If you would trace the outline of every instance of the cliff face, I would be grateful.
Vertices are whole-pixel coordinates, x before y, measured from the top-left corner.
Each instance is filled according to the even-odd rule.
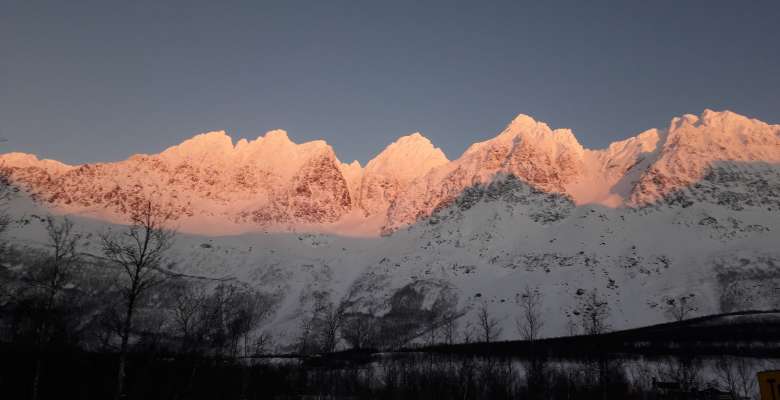
[[[730,112],[717,112],[706,110],[701,116],[687,115],[673,119],[665,136],[665,140],[656,151],[649,166],[643,171],[634,185],[627,200],[629,205],[638,206],[652,203],[675,192],[696,192],[700,181],[713,182],[714,176],[733,175],[743,175],[744,189],[749,189],[752,180],[777,179],[772,173],[766,171],[767,166],[780,162],[780,125],[771,125]]]
[[[0,163],[10,174],[11,180],[41,204],[57,212],[82,214],[120,223],[135,199],[151,195],[160,197],[175,211],[182,230],[210,234],[309,229],[350,235],[357,224],[363,234],[391,233],[449,206],[468,189],[510,175],[538,191],[565,196],[576,205],[590,204],[638,208],[662,202],[683,205],[686,201],[745,202],[745,192],[777,179],[769,165],[780,162],[780,127],[731,113],[706,110],[701,116],[687,115],[673,119],[667,130],[652,129],[599,150],[583,149],[569,129],[552,129],[530,117],[520,114],[495,138],[472,145],[460,158],[451,161],[419,133],[399,138],[363,167],[358,163],[346,164],[339,161],[332,147],[323,141],[294,144],[283,130],[272,131],[252,141],[243,139],[235,143],[223,132],[204,133],[154,155],[136,155],[125,161],[71,166],[27,154],[11,153],[0,156]],[[740,182],[754,182],[738,191],[734,187]],[[706,181],[709,186],[709,197],[700,193]]]

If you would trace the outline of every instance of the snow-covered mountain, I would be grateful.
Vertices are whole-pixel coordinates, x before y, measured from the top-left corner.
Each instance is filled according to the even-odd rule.
[[[770,125],[729,112],[714,112],[707,109],[700,117],[689,115],[673,119],[667,131],[651,129],[629,139],[611,144],[606,150],[584,150],[569,129],[552,130],[546,125],[521,114],[496,138],[472,145],[459,159],[438,168],[415,182],[392,204],[386,226],[392,228],[407,225],[448,204],[470,186],[488,183],[498,174],[513,175],[537,189],[549,193],[560,193],[568,196],[577,205],[598,204],[610,207],[639,207],[653,203],[700,180],[716,165],[722,168],[724,163],[777,163],[780,159],[780,125]]]
[[[234,144],[224,132],[203,133],[154,155],[136,155],[124,161],[71,166],[49,160],[40,160],[31,154],[11,153],[0,156],[0,165],[9,172],[12,180],[41,204],[59,213],[84,215],[121,223],[134,199],[150,195],[161,196],[176,212],[180,229],[190,232],[217,234],[263,231],[311,230],[350,234],[375,235],[382,224],[388,208],[413,180],[448,162],[443,152],[418,133],[399,138],[362,168],[357,161],[350,164],[340,163],[331,147],[323,141],[294,144],[284,131],[274,130],[253,141],[241,140]]]
[[[122,222],[123,214],[133,198],[155,192],[177,208],[182,231],[173,254],[182,269],[205,276],[230,276],[276,294],[279,300],[272,327],[278,334],[295,330],[316,299],[328,298],[352,313],[381,320],[390,316],[445,308],[467,311],[484,302],[504,324],[504,338],[513,337],[517,295],[527,285],[540,288],[544,295],[545,335],[563,335],[580,310],[586,293],[596,289],[611,304],[611,324],[615,329],[663,321],[663,304],[670,299],[694,294],[699,314],[739,308],[780,308],[780,180],[780,127],[732,113],[708,111],[699,116],[687,115],[673,119],[666,130],[652,129],[599,150],[584,149],[569,129],[553,129],[522,114],[516,118],[495,138],[470,146],[460,158],[450,161],[420,133],[400,138],[364,166],[341,163],[326,142],[292,143],[283,131],[273,131],[256,140],[233,143],[222,131],[200,135],[156,155],[139,155],[122,162],[73,166],[16,153],[0,156],[13,181],[36,202],[14,205],[18,216],[51,211],[91,217],[80,221],[86,229],[98,230],[105,222]],[[34,243],[41,234],[40,227],[30,223],[10,232],[17,243]],[[462,319],[462,330],[473,317],[473,312]],[[246,233],[238,236],[218,236],[227,233]]]
[[[652,129],[601,150],[584,149],[569,129],[550,129],[547,125],[520,114],[495,138],[470,146],[462,156],[452,162],[419,133],[399,138],[362,167],[357,162],[348,165],[339,161],[333,149],[322,140],[295,145],[280,129],[251,141],[243,139],[234,144],[224,132],[203,133],[155,155],[136,155],[125,161],[71,166],[26,154],[12,153],[0,156],[0,164],[11,172],[12,180],[47,207],[61,213],[77,213],[121,223],[132,199],[154,193],[164,197],[177,211],[180,230],[208,235],[260,231],[316,231],[352,235],[376,235],[381,227],[386,232],[409,225],[452,203],[467,187],[491,182],[498,175],[513,175],[542,192],[566,194],[576,205],[599,204],[611,207],[642,207],[701,180],[715,166],[726,168],[722,162],[773,163],[780,161],[778,127],[732,113],[705,111],[700,117],[689,115],[673,119],[667,131]],[[758,166],[742,166],[736,169],[749,175]]]

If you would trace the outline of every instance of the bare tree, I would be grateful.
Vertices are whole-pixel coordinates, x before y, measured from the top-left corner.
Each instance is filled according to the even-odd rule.
[[[364,349],[375,345],[376,327],[374,315],[364,314],[355,314],[344,318],[342,329],[341,329],[344,340],[353,348],[358,349]]]
[[[343,315],[343,310],[339,307],[334,307],[332,303],[328,303],[320,312],[321,318],[320,338],[322,351],[329,352],[335,351],[339,341],[338,333],[342,323]]]
[[[209,296],[204,287],[185,280],[175,282],[174,288],[175,292],[175,300],[171,310],[173,323],[174,335],[180,339],[179,350],[182,355],[190,358],[190,372],[183,393],[189,393],[192,388],[199,365],[199,357],[201,352],[205,351],[205,345],[207,334],[208,311],[207,309]],[[177,391],[174,395],[173,399],[179,399],[182,393]]]
[[[659,365],[657,374],[660,379],[676,383],[683,393],[690,393],[701,386],[702,378],[700,374],[701,368],[702,360],[696,357],[686,355],[681,356],[667,358]]]
[[[208,295],[202,286],[197,286],[183,280],[178,288],[172,310],[174,327],[181,340],[181,346],[180,351],[185,354],[197,352],[201,346],[205,321],[206,307],[208,300]]]
[[[51,327],[53,320],[56,316],[58,306],[64,302],[63,295],[72,280],[74,269],[78,267],[80,262],[78,248],[80,244],[81,236],[74,231],[74,223],[65,217],[61,222],[50,216],[45,221],[47,234],[49,253],[40,263],[29,268],[24,279],[33,290],[33,295],[41,300],[38,314],[39,318],[36,330],[36,343],[37,353],[31,398],[34,400],[38,398],[41,367],[43,355],[43,349],[48,340]]]
[[[265,354],[271,351],[274,345],[274,337],[270,333],[265,331],[260,331],[257,335],[254,342],[254,350],[256,354]]]
[[[756,365],[754,360],[744,357],[723,356],[715,362],[715,372],[720,382],[725,385],[725,389],[736,399],[750,398],[756,391],[757,387],[755,376]]]
[[[206,337],[213,348],[216,352],[235,359],[252,355],[254,351],[254,339],[253,335],[257,326],[270,313],[272,300],[266,296],[243,285],[223,282],[218,285],[208,297],[204,310],[205,316],[199,318],[203,320],[204,330],[199,335]]]
[[[110,263],[120,268],[122,278],[119,282],[124,299],[124,314],[121,326],[121,341],[117,374],[115,400],[124,396],[125,368],[129,339],[133,326],[133,318],[140,299],[149,289],[164,280],[166,275],[159,272],[176,233],[165,226],[173,219],[172,213],[163,206],[150,199],[144,199],[135,203],[130,215],[130,225],[121,232],[108,232],[100,236],[103,253]]]
[[[253,356],[257,350],[257,338],[255,330],[258,326],[268,315],[271,309],[271,300],[262,294],[253,291],[245,290],[243,291],[238,291],[231,302],[231,310],[229,324],[229,330],[233,343],[238,343],[238,352],[234,351],[233,354],[239,354],[244,357]]]
[[[271,312],[272,298],[236,282],[222,282],[208,295],[196,292],[190,299],[177,307],[178,325],[184,328],[188,322],[194,324],[194,343],[197,350],[201,342],[207,342],[215,353],[229,358],[241,368],[241,398],[245,398],[245,394],[248,386],[248,369],[254,355],[269,342],[269,338],[263,334],[255,335],[257,326]],[[185,392],[190,391],[198,365],[197,359],[192,362],[190,377]]]
[[[520,307],[520,313],[515,322],[517,330],[521,338],[529,342],[529,347],[528,358],[524,361],[525,367],[528,392],[530,398],[543,398],[545,392],[547,373],[547,364],[542,356],[537,353],[534,343],[539,337],[544,323],[542,316],[542,294],[539,289],[526,286],[522,292],[517,297],[517,301]]]
[[[664,311],[667,316],[675,321],[682,321],[690,317],[692,313],[698,310],[698,306],[695,298],[695,294],[690,294],[677,297],[669,297],[664,300]]]
[[[425,345],[430,346],[440,343],[450,345],[454,344],[457,339],[457,319],[465,314],[451,307],[446,306],[444,307],[432,307],[431,311],[426,313],[424,323],[420,326],[423,330],[421,334],[425,340]]]
[[[599,295],[597,290],[593,289],[587,296],[579,311],[581,317],[582,329],[585,334],[594,335],[605,333],[609,328],[607,320],[610,313],[610,308],[608,302]]]
[[[496,340],[500,336],[502,329],[500,326],[500,321],[491,316],[486,302],[483,302],[478,310],[478,322],[482,339],[486,344]]]
[[[316,291],[311,294],[311,309],[305,311],[301,318],[300,333],[297,339],[296,345],[298,353],[327,353],[335,351],[345,333],[344,331],[353,329],[358,331],[349,333],[360,336],[366,332],[361,331],[362,325],[347,326],[347,321],[343,304],[337,306],[330,298],[330,292]],[[362,338],[350,337],[360,342]]]
[[[582,332],[587,335],[599,335],[608,331],[609,327],[607,320],[608,320],[610,313],[609,303],[594,289],[586,293],[585,298],[581,301],[579,309],[575,310],[574,314],[580,316],[581,322]],[[598,381],[602,394],[602,398],[607,398],[607,392],[609,384],[610,372],[615,368],[615,362],[606,357],[604,353],[599,353],[597,357],[592,361],[598,374]]]
[[[578,324],[575,317],[569,316],[568,315],[567,320],[565,326],[566,331],[569,337],[570,336],[576,336],[578,333]]]
[[[190,358],[190,374],[183,391],[175,394],[176,399],[191,392],[203,353],[211,351],[216,355],[228,358],[241,366],[242,376],[242,392],[246,390],[247,361],[240,359],[249,359],[269,345],[271,340],[267,334],[261,333],[254,335],[257,326],[270,310],[271,299],[243,285],[233,282],[222,282],[210,291],[202,284],[183,280],[171,286],[176,290],[175,300],[171,309],[176,336],[181,340],[181,354]]]
[[[457,331],[458,327],[457,323],[457,319],[460,315],[453,312],[447,312],[443,317],[443,322],[441,326],[441,335],[443,340],[445,344],[450,345],[454,344],[456,340]]]
[[[466,321],[465,325],[461,332],[461,339],[462,343],[467,343],[465,344],[472,343],[475,339],[475,328],[472,321]]]
[[[542,293],[536,288],[532,289],[527,285],[522,293],[518,297],[518,301],[520,308],[520,314],[516,320],[516,324],[517,330],[522,339],[532,342],[539,338],[540,332],[544,324],[541,313],[542,301]]]
[[[300,323],[299,334],[295,344],[295,350],[300,354],[306,354],[313,351],[314,343],[313,345],[314,337],[314,315],[304,315]]]

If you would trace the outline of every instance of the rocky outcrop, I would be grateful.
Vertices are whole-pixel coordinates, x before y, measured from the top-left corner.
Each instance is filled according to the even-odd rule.
[[[777,208],[777,165],[780,161],[780,127],[729,112],[704,111],[700,116],[686,115],[673,119],[667,130],[652,129],[599,150],[584,149],[569,129],[554,129],[521,113],[497,137],[471,145],[459,158],[449,162],[444,153],[419,133],[401,137],[362,167],[359,163],[343,164],[324,140],[296,144],[280,129],[253,140],[234,141],[222,131],[197,135],[156,155],[136,155],[124,161],[73,166],[14,152],[0,156],[0,164],[9,174],[12,182],[29,193],[32,198],[57,212],[85,214],[114,222],[121,221],[138,198],[152,194],[162,198],[175,210],[181,229],[206,234],[238,233],[248,231],[323,230],[341,234],[390,232],[412,224],[450,206],[476,187],[484,187],[508,175],[537,192],[563,196],[577,205],[596,204],[609,207],[653,208],[660,205],[678,207],[701,201],[733,207],[757,206]]]

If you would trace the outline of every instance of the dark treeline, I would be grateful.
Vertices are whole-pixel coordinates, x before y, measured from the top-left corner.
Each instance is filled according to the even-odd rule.
[[[127,358],[127,399],[237,399],[302,398],[427,399],[433,398],[488,399],[541,398],[530,393],[521,367],[510,359],[475,358],[405,357],[372,363],[356,360],[297,360],[279,363],[263,361],[237,363],[207,358],[200,361],[196,379],[192,379],[192,360],[144,352],[134,352]],[[40,398],[66,398],[103,399],[114,395],[113,382],[116,358],[104,353],[47,352],[42,376],[46,383],[41,387]],[[586,367],[573,373],[569,368],[546,370],[544,387],[534,388],[546,398],[563,398],[575,394],[581,398],[600,398],[602,390],[596,375]],[[4,350],[2,391],[12,398],[27,398],[26,385],[33,367],[29,352],[17,349]],[[607,390],[609,398],[628,398],[634,394],[641,395],[641,389],[634,390],[625,377],[616,369]]]
[[[507,341],[487,343],[440,344],[414,350],[454,354],[509,355],[522,357],[533,351],[544,353],[547,357],[566,358],[585,358],[600,354],[658,356],[676,355],[683,356],[716,356],[725,355],[780,358],[780,311],[746,311],[712,315],[639,328],[594,334],[532,340]]]
[[[707,360],[698,358],[660,358],[648,363],[617,358],[562,360],[411,353],[375,354],[364,352],[290,358],[263,358],[233,359],[214,357],[189,358],[160,352],[132,351],[127,358],[127,383],[124,397],[132,399],[482,399],[667,399],[754,398],[756,391],[755,371],[759,362],[750,359],[723,357],[708,361],[715,374],[708,377],[704,372]],[[103,399],[114,395],[116,354],[61,350],[46,352],[40,398]],[[3,349],[4,358],[0,364],[0,387],[8,398],[28,398],[30,373],[34,362],[29,349],[14,347]],[[712,379],[717,380],[717,385],[709,384]],[[193,365],[198,366],[193,377]]]

